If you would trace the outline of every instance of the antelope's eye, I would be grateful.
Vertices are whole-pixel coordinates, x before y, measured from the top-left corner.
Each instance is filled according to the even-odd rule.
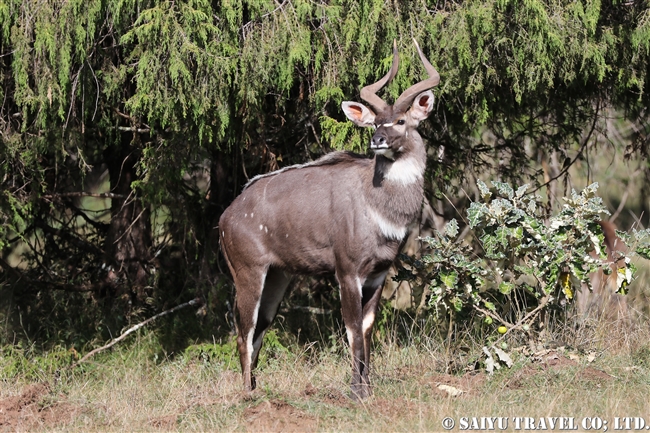
[[[397,125],[403,125],[405,124],[405,120],[403,119],[401,119],[397,121]]]

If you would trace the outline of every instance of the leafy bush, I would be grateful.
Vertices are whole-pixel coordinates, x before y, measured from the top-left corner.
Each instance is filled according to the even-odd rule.
[[[467,212],[467,225],[473,234],[473,243],[459,237],[459,226],[456,220],[449,221],[443,232],[437,232],[435,237],[421,238],[427,244],[427,253],[420,258],[403,257],[406,265],[398,274],[397,280],[411,280],[424,286],[422,305],[436,315],[450,315],[458,321],[477,317],[484,321],[494,342],[499,334],[525,332],[523,336],[534,337],[544,326],[544,312],[551,310],[559,312],[555,317],[565,320],[573,309],[569,308],[579,290],[591,290],[590,274],[600,270],[611,274],[611,267],[604,244],[604,236],[600,225],[601,215],[608,213],[596,193],[598,185],[592,184],[579,193],[573,191],[571,197],[565,197],[563,207],[557,215],[548,217],[541,203],[541,197],[527,193],[528,184],[515,189],[506,183],[492,182],[495,192],[491,191],[483,181],[477,181],[482,201],[472,203]],[[613,255],[618,267],[617,289],[622,293],[633,278],[635,268],[630,259],[631,253],[626,255],[616,250]],[[635,232],[631,235],[618,233],[628,244],[635,240],[637,253],[647,258],[649,231]]]

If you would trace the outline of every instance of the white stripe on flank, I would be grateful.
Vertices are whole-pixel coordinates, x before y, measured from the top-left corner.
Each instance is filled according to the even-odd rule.
[[[414,158],[407,158],[403,159],[399,159],[392,164],[385,176],[386,181],[395,182],[405,186],[412,184],[423,178],[425,167],[422,163]]]
[[[378,226],[383,235],[387,238],[390,239],[400,240],[404,238],[407,230],[406,227],[396,225],[386,219],[373,209],[369,208],[369,213],[371,218]]]

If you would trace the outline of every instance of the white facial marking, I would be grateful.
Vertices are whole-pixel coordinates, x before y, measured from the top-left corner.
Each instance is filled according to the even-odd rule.
[[[287,234],[285,236],[287,239],[289,235]]]
[[[226,236],[225,235],[225,231],[222,231],[222,237]]]
[[[264,229],[267,234],[268,232],[268,227],[266,226],[264,226]]]
[[[389,159],[394,160],[394,157],[392,149],[388,148],[381,148],[379,149],[371,149],[373,150],[375,154],[384,156],[385,157]]]
[[[394,126],[394,123],[390,122],[392,123],[386,123],[381,126],[385,127],[390,127]]]
[[[425,168],[423,164],[414,158],[404,158],[406,159],[401,159],[392,164],[385,176],[385,179],[389,181],[398,183],[405,186],[412,184],[422,179]]]
[[[259,229],[262,230],[263,230],[264,226],[263,225],[259,225]]]
[[[251,213],[251,218],[253,218],[254,214],[255,213]]]
[[[396,225],[385,218],[373,209],[369,209],[370,218],[377,224],[382,234],[389,239],[399,240],[403,239],[406,233],[406,227]]]
[[[247,213],[245,213],[245,219],[247,217]]]

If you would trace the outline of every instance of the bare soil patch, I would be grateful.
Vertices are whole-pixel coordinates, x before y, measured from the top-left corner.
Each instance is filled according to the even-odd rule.
[[[317,420],[303,411],[281,400],[274,399],[274,400],[265,401],[244,411],[244,418],[247,424],[247,430],[253,432],[309,432],[316,431],[318,426]]]
[[[64,426],[72,422],[81,411],[81,409],[65,401],[65,396],[56,396],[52,394],[47,384],[40,383],[25,386],[20,395],[13,396],[0,400],[0,429],[17,431],[34,429],[38,427]]]

